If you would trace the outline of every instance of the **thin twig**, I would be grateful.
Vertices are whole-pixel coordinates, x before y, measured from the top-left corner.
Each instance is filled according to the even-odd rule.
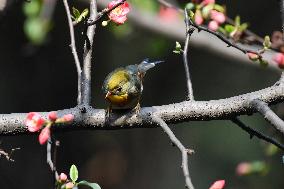
[[[261,114],[262,114],[265,120],[266,120],[273,126],[283,134],[284,134],[284,124],[283,120],[278,117],[269,107],[268,104],[258,99],[253,99],[250,104]]]
[[[82,72],[80,63],[77,52],[76,47],[75,40],[74,29],[73,25],[70,11],[69,6],[67,0],[63,0],[63,1],[65,8],[67,16],[68,23],[69,27],[71,42],[70,46],[71,48],[75,63],[77,71],[78,79],[78,95],[77,99],[78,105],[81,100],[82,96],[81,83],[81,76]]]
[[[82,98],[79,104],[90,105],[91,93],[91,62],[92,56],[93,40],[94,38],[96,25],[87,26],[87,24],[86,23],[86,27],[88,27],[85,35],[86,35],[87,40],[85,42],[84,49],[83,62],[82,81]],[[90,3],[90,20],[95,20],[97,17],[97,4],[96,0],[91,0]]]
[[[102,11],[98,13],[96,19],[94,20],[89,20],[87,24],[89,26],[96,24],[104,15],[106,15],[119,6],[123,4],[126,0],[123,0],[121,1],[111,8],[110,9],[108,8],[103,9]]]
[[[54,178],[54,183],[56,186],[56,181],[57,181],[59,176],[55,166],[52,160],[52,142],[51,138],[49,138],[47,144],[47,162],[50,167],[51,170],[54,175],[53,180]]]
[[[252,136],[255,136],[260,139],[272,144],[273,144],[279,148],[279,149],[284,150],[284,145],[282,144],[270,137],[265,135],[258,131],[244,124],[240,119],[236,117],[237,118],[232,119],[233,124],[234,123],[249,134],[251,139],[252,138],[254,137]]]
[[[0,149],[0,158],[2,156],[6,158],[7,162],[8,161],[14,162],[15,161],[12,157],[12,153],[13,155],[14,151],[21,149],[19,148],[14,148],[12,149],[11,149],[10,153],[7,152],[2,149]]]
[[[227,39],[221,34],[218,32],[216,32],[212,31],[205,27],[197,25],[189,18],[190,25],[191,25],[199,30],[197,31],[205,31],[215,36],[224,42],[229,46],[227,47],[233,47],[239,50],[245,54],[248,53],[253,53],[259,55],[261,57],[262,57],[260,53],[256,51],[245,49],[239,46]],[[183,11],[183,10],[179,8],[164,0],[158,0],[159,3],[167,7],[173,8],[182,13]]]
[[[190,38],[192,33],[193,33],[194,29],[189,27],[189,22],[187,10],[185,7],[184,12],[185,19],[186,31],[186,36],[185,43],[183,51],[183,57],[184,67],[186,75],[187,89],[187,100],[194,100],[193,90],[192,85],[190,74],[188,63],[188,56],[187,58],[188,51],[188,47]]]
[[[216,31],[217,32],[213,31],[212,31],[205,27],[201,26],[200,26],[196,24],[189,18],[190,25],[191,25],[196,28],[199,30],[197,31],[205,31],[215,36],[228,45],[226,46],[229,47],[233,47],[238,50],[244,53],[244,54],[251,53],[257,54],[259,57],[263,57],[262,56],[259,52],[252,50],[245,49],[239,46],[233,42],[232,42],[223,36],[223,35]]]
[[[188,167],[188,155],[189,153],[193,153],[193,150],[187,149],[184,146],[178,139],[174,134],[172,131],[164,121],[164,120],[159,117],[153,116],[152,119],[155,122],[160,125],[160,126],[169,137],[172,143],[176,146],[177,146],[180,151],[182,155],[182,165],[181,165],[185,179],[186,187],[189,189],[194,189],[194,187],[191,181],[191,180]]]

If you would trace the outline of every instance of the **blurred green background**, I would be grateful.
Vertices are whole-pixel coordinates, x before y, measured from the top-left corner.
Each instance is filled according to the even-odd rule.
[[[13,1],[0,16],[0,112],[4,113],[57,110],[76,106],[77,80],[75,66],[69,45],[70,41],[65,11],[62,2],[58,0],[53,17],[51,30],[42,45],[32,45],[23,31],[23,26],[26,19],[22,10],[23,2]],[[153,129],[133,129],[110,131],[80,131],[54,134],[62,143],[58,150],[57,167],[58,171],[68,173],[70,165],[75,164],[79,167],[79,178],[99,183],[103,189],[162,189],[184,188],[184,178],[180,167],[181,159],[179,151],[171,145],[167,135],[158,128]],[[210,121],[208,122],[191,122],[173,125],[172,128],[176,135],[186,146],[194,149],[196,153],[189,158],[189,166],[193,183],[198,188],[208,188],[213,181],[220,179],[226,179],[226,189],[279,189],[284,187],[282,152],[268,158],[265,153],[266,145],[255,138],[250,140],[249,135],[228,121]],[[162,105],[184,100],[186,90],[181,56],[172,53],[176,40],[147,30],[134,24],[130,20],[126,25],[118,26],[97,27],[94,46],[92,84],[92,105],[96,108],[105,108],[106,104],[102,95],[101,86],[105,76],[116,67],[138,63],[145,58],[166,61],[147,73],[145,80],[142,102],[142,106]],[[195,100],[206,100],[224,98],[260,89],[271,85],[279,78],[279,72],[253,65],[240,63],[211,53],[204,49],[190,48],[189,57]],[[7,162],[4,158],[0,158],[0,187],[4,189],[29,188],[52,188],[52,176],[46,161],[46,148],[38,144],[37,135],[29,136],[1,137],[0,147],[6,149],[17,147],[22,148],[14,154],[15,163]],[[228,14],[232,18],[239,14],[244,22],[250,22],[250,29],[263,36],[281,28],[281,24],[278,1],[226,1],[216,1],[226,5]],[[239,162],[261,160],[268,163],[269,173],[238,177],[234,171]],[[270,126],[259,115],[241,117],[249,125],[274,136]],[[141,8],[148,6],[155,11],[159,8],[155,1],[149,0],[139,1],[129,0],[129,3]],[[76,30],[78,52],[82,54],[83,38],[81,34],[84,27],[78,26]],[[86,3],[78,1],[73,5],[82,10],[87,7]],[[274,108],[281,111],[281,105]],[[187,2],[180,0],[181,4]]]

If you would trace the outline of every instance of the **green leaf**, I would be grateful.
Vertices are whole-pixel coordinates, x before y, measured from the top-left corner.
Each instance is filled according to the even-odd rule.
[[[80,13],[79,10],[74,7],[72,7],[73,14],[76,20],[77,19],[80,17]]]
[[[219,25],[218,30],[219,32],[225,34],[226,36],[227,32],[225,29],[226,28],[224,28],[220,26]]]
[[[101,187],[96,183],[91,183],[87,181],[83,181],[85,180],[81,181],[77,184],[79,185],[83,185],[91,187],[93,189],[101,189]]]
[[[175,48],[176,50],[180,50],[181,48],[181,46],[179,42],[177,41],[176,40],[176,44]]]
[[[173,53],[177,54],[181,54],[181,51],[173,50]]]
[[[235,30],[235,26],[228,24],[226,24],[224,28],[227,33],[230,33],[234,31]]]
[[[73,164],[70,168],[69,175],[73,183],[75,183],[77,181],[78,177],[78,171],[77,167]]]
[[[202,15],[204,19],[205,17],[205,19],[209,17],[211,9],[212,10],[214,6],[214,4],[209,4],[205,6],[202,10]]]
[[[271,47],[271,43],[270,38],[267,34],[264,39],[263,45],[265,49],[267,49]]]
[[[225,8],[222,6],[218,4],[214,4],[214,9],[220,12],[224,13],[225,12]]]
[[[28,3],[24,3],[23,6],[23,11],[26,16],[30,17],[34,17],[38,16],[41,10],[41,2],[37,0],[34,0]]]
[[[80,15],[76,20],[77,22],[81,22],[84,18],[85,19],[89,12],[89,10],[88,9],[84,9],[82,13]]]
[[[27,37],[30,41],[32,43],[36,45],[39,45],[43,43],[50,29],[50,22],[45,21],[37,17],[30,17],[32,18],[27,18],[24,24],[24,31]]]
[[[239,15],[235,17],[235,26],[238,27],[240,26],[241,21],[240,20],[240,16]]]
[[[261,59],[259,59],[259,62],[261,66],[266,67],[267,67],[269,63],[268,62],[268,61]]]
[[[193,10],[195,7],[196,6],[192,3],[187,3],[186,6],[185,6],[187,10]]]
[[[239,26],[239,31],[241,31],[241,32],[247,29],[249,25],[248,23],[244,23]]]
[[[189,12],[189,16],[192,21],[194,18],[194,12],[190,10]]]

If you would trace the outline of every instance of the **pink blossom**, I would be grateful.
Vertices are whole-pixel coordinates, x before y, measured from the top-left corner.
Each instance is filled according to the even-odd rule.
[[[215,21],[213,20],[209,22],[208,27],[209,29],[213,31],[217,31],[219,26],[219,24]]]
[[[54,111],[53,111],[49,113],[48,116],[49,120],[54,121],[57,119],[57,113]]]
[[[239,164],[238,164],[236,168],[236,174],[240,176],[245,175],[251,172],[251,164],[247,162],[243,162]]]
[[[284,67],[284,54],[282,53],[277,53],[273,58],[273,60],[277,63],[279,67],[283,69]]]
[[[197,25],[201,25],[202,24],[204,20],[200,11],[198,10],[197,10],[194,15],[194,21]]]
[[[65,186],[66,189],[71,189],[75,186],[74,185],[72,182],[68,182]]]
[[[108,14],[109,19],[113,21],[115,23],[119,25],[124,24],[124,23],[127,19],[126,15],[128,14],[130,10],[129,5],[127,2],[124,2],[123,4],[117,7]],[[111,1],[108,5],[108,9],[110,9],[114,7],[116,5],[122,1],[120,0],[116,0],[118,1]]]
[[[61,173],[59,176],[59,181],[65,182],[67,179],[67,175],[65,173]]]
[[[70,114],[67,114],[62,117],[63,118],[63,122],[70,122],[74,120],[74,115]]]
[[[249,59],[254,61],[259,59],[260,58],[258,54],[252,53],[248,52],[250,53],[247,53],[247,54],[249,58]]]
[[[211,10],[210,15],[212,20],[213,20],[219,23],[220,24],[224,23],[226,19],[225,15],[224,14],[224,13],[219,12],[215,10]]]
[[[165,21],[168,22],[172,22],[176,21],[179,17],[179,15],[176,9],[172,8],[169,8],[161,6],[159,12],[159,18],[160,18]]]
[[[29,131],[31,132],[35,132],[39,130],[45,122],[45,121],[41,116],[39,113],[33,112],[31,112],[27,114],[27,117],[25,121],[25,125],[27,126]]]
[[[202,5],[213,4],[215,3],[215,0],[203,0],[201,3]]]
[[[211,185],[209,189],[223,189],[225,185],[225,180],[219,180],[217,181],[216,181]]]
[[[45,144],[50,137],[50,127],[45,127],[41,132],[39,136],[39,142],[41,145]]]

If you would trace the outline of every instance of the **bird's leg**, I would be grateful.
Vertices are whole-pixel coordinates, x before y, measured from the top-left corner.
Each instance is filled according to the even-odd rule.
[[[110,118],[110,115],[112,111],[112,107],[111,104],[110,104],[105,111],[105,114],[106,118],[105,116],[106,123],[108,123]]]
[[[140,102],[138,102],[134,109],[136,114],[138,115],[140,113],[141,107]]]

